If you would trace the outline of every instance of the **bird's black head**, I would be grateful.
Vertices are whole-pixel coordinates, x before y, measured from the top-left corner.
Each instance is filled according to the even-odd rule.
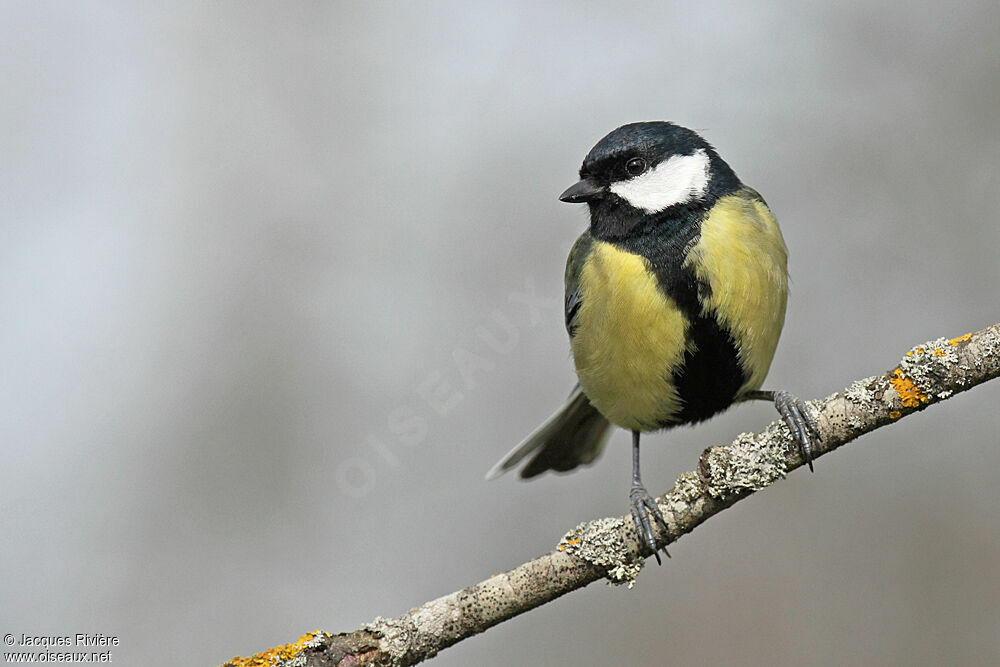
[[[682,215],[690,210],[709,207],[721,196],[739,188],[739,180],[710,144],[692,130],[664,121],[630,123],[613,131],[598,142],[585,158],[579,173],[581,180],[559,196],[562,201],[573,203],[588,203],[591,213],[591,231],[595,237],[607,240],[620,239]]]

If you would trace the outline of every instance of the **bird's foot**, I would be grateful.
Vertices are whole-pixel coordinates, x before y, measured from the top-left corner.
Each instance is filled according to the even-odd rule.
[[[813,471],[813,442],[819,440],[819,433],[817,424],[803,401],[786,391],[775,391],[773,395],[774,404],[795,441],[798,445],[803,459],[811,471]]]
[[[650,516],[650,514],[663,531],[668,532],[669,528],[655,500],[641,484],[634,482],[630,492],[631,513],[639,542],[655,556],[658,564],[662,564]],[[669,558],[669,554],[664,545],[663,552]]]

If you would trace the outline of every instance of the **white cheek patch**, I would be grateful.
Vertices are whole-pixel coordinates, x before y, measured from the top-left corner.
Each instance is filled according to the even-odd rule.
[[[700,197],[706,192],[709,180],[709,158],[705,150],[699,149],[691,155],[674,155],[638,177],[612,184],[609,190],[627,201],[631,206],[653,213],[660,212],[674,205],[684,203]]]

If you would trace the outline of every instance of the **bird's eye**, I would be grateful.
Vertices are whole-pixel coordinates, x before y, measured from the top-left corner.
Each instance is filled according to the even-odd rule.
[[[641,158],[631,158],[625,165],[626,172],[633,177],[640,175],[647,169],[647,164],[645,160]]]

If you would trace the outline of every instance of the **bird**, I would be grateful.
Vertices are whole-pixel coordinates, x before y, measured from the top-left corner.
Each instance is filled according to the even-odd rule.
[[[529,479],[549,470],[565,472],[594,461],[601,453],[614,425],[632,432],[632,471],[630,511],[641,548],[662,563],[653,526],[669,531],[664,516],[642,482],[640,470],[640,435],[704,421],[738,402],[763,399],[773,403],[810,469],[819,433],[815,419],[801,400],[786,391],[762,390],[783,327],[788,293],[787,249],[775,217],[759,193],[744,184],[711,144],[695,131],[665,120],[624,124],[598,141],[584,158],[577,182],[559,196],[560,201],[589,206],[589,225],[572,246],[566,265],[564,319],[578,382],[563,406],[486,473],[491,480],[525,462],[519,476]]]

